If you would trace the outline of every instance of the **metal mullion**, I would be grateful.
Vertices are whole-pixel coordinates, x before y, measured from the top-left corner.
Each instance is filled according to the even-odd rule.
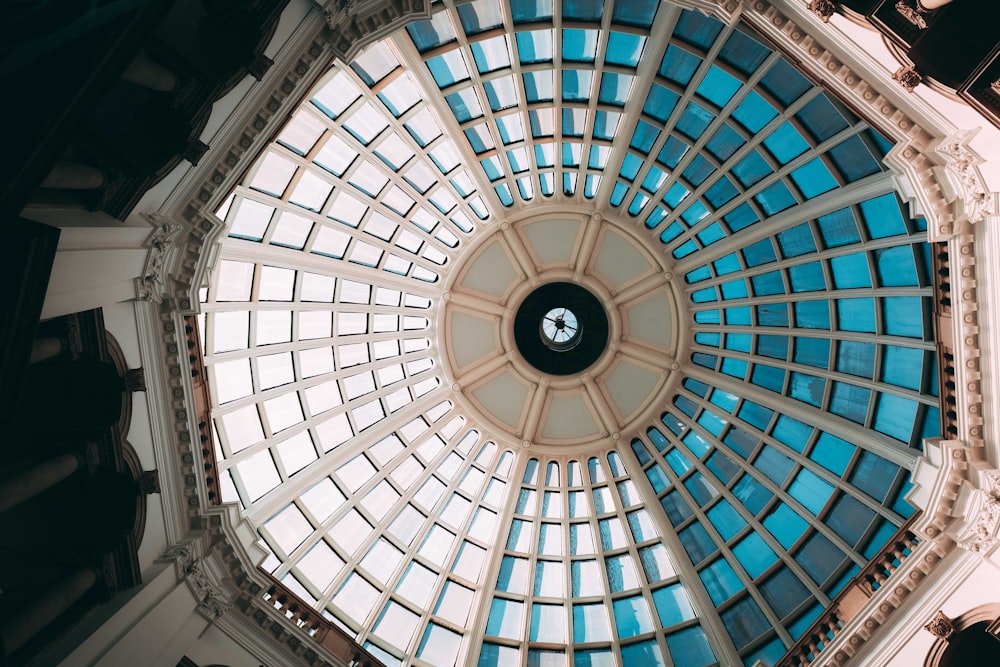
[[[387,40],[402,66],[407,70],[418,87],[426,93],[441,93],[425,95],[424,102],[425,108],[429,109],[442,130],[442,135],[422,150],[431,151],[433,144],[450,138],[465,165],[477,165],[478,160],[467,141],[458,140],[464,137],[462,127],[444,100],[447,90],[454,89],[459,91],[462,81],[444,89],[440,89],[427,69],[424,56],[433,57],[434,51],[420,55],[407,35],[389,37]],[[489,202],[493,206],[487,206],[487,211],[498,211],[504,209],[492,187],[484,188],[479,175],[471,168],[470,178],[479,186],[478,191],[484,202]],[[457,48],[464,49],[463,56],[468,49],[464,31],[455,30],[458,46],[445,49],[443,44],[441,53]],[[470,62],[466,62],[469,72],[471,85],[476,85],[479,70],[472,57]],[[458,196],[458,200],[468,205],[464,198]],[[483,110],[485,119],[488,102]],[[479,220],[473,211],[472,219]],[[480,93],[475,91],[478,99]],[[487,224],[480,220],[480,224]]]
[[[658,528],[661,542],[668,553],[677,578],[688,596],[700,625],[705,632],[708,642],[720,664],[739,664],[740,658],[700,577],[696,565],[687,554],[679,537],[679,531],[668,519],[666,512],[648,512],[651,519]],[[645,508],[659,505],[659,499],[647,477],[644,473],[631,477]],[[686,495],[687,491],[679,481],[678,477],[665,461],[656,446],[650,448],[651,466],[656,465],[671,482],[671,487]],[[632,462],[637,470],[645,469],[629,446],[627,455],[623,445],[619,445],[619,456]],[[661,629],[656,634],[662,650],[666,649],[666,632]],[[700,507],[692,502],[688,504],[695,516],[700,512]],[[616,637],[614,644],[620,652],[621,643],[617,638],[617,633],[612,633]],[[646,438],[641,438],[648,448],[650,444]],[[719,541],[712,539],[721,552]]]
[[[729,554],[734,562],[740,562],[729,546],[729,542],[742,540],[752,533],[759,533],[778,558],[778,562],[793,571],[809,590],[813,597],[829,604],[829,598],[811,579],[794,558],[763,525],[763,520],[758,520],[757,515],[753,514],[733,495],[731,487],[735,480],[723,485],[721,496],[708,502],[713,507],[724,497],[748,524],[728,540],[723,539],[714,523],[708,515],[708,508],[695,503],[680,477],[670,468],[669,473],[676,478],[674,487],[685,499],[694,515],[683,524],[689,526],[696,522],[710,525],[719,539],[714,542],[721,554]],[[818,529],[819,518],[815,525],[806,518],[812,514],[804,508],[781,487],[765,476],[759,478],[750,471],[757,472],[755,466],[738,455],[730,458],[744,474],[750,474],[753,479],[770,490],[774,497],[767,504],[775,507],[775,499],[785,503],[802,516],[810,528]],[[782,628],[780,620],[766,602],[750,575],[741,569],[734,570],[749,595],[756,600],[775,628]],[[694,462],[695,468],[705,476],[708,471],[707,464],[698,459]],[[732,452],[713,436],[708,437],[717,450]],[[674,447],[684,446],[680,438],[672,433],[666,435]],[[774,446],[774,442],[765,437],[760,440]],[[694,431],[696,422],[692,422],[689,428]],[[774,570],[777,563],[769,566],[768,570]],[[754,451],[759,454],[759,445]],[[683,476],[690,477],[690,471]],[[854,549],[848,549],[852,554]]]
[[[872,197],[894,192],[894,176],[888,172],[880,172],[818,196],[784,210],[767,218],[767,224],[755,224],[741,230],[738,234],[730,235],[692,255],[677,261],[673,271],[677,274],[682,274],[703,264],[750,245],[803,222],[859,203]],[[775,181],[764,179],[747,190],[749,197],[757,193]]]
[[[748,427],[753,436],[790,458],[798,465],[809,470],[838,490],[851,496],[874,511],[876,515],[882,516],[898,525],[905,520],[889,508],[865,494],[859,498],[850,491],[857,488],[843,477],[839,476],[825,468],[804,452],[808,447],[811,452],[819,436],[811,436],[808,442],[803,445],[803,452],[799,452],[767,433],[760,431],[733,414],[728,422],[732,424],[734,420],[738,420],[741,427]],[[745,464],[746,471],[757,470],[755,466],[732,449],[718,438],[709,434],[701,426],[697,425],[699,433],[715,446],[715,448],[729,454],[729,458],[738,464]],[[704,410],[709,408],[710,402],[692,393],[685,390],[685,396]],[[751,457],[759,455],[760,451],[758,446]],[[688,427],[694,429],[697,422],[692,422]],[[791,504],[800,504],[789,496]],[[816,426],[817,430],[825,430],[824,426]],[[807,509],[804,516],[813,515]],[[856,445],[856,451],[865,449]],[[857,455],[852,455],[852,465]],[[847,550],[853,551],[853,546]],[[727,491],[730,485],[726,484]]]
[[[912,471],[916,458],[916,452],[902,449],[895,440],[878,432],[872,431],[846,419],[794,401],[786,401],[780,409],[782,413],[806,423],[815,425],[831,434],[842,438],[849,442],[865,443],[871,446],[866,448],[885,459]],[[766,391],[750,384],[692,365],[687,373],[691,377],[739,396],[746,396],[749,389],[751,397],[758,396],[757,391]],[[766,405],[771,403],[765,396],[761,402]]]
[[[891,345],[932,351],[936,349],[935,342],[906,337],[833,330],[798,328],[793,326],[767,328],[771,331],[765,331],[758,327],[751,325],[695,325],[694,333],[712,333],[727,334],[731,333],[768,334],[823,338],[828,338],[835,341],[845,341],[875,343],[883,345]],[[728,348],[711,348],[715,350]]]
[[[256,502],[245,512],[251,519],[265,514],[269,511],[273,512],[279,506],[299,497],[309,488],[330,474],[334,466],[344,462],[367,450],[370,445],[381,440],[418,415],[422,413],[434,392],[430,392],[393,413],[388,414],[381,420],[366,429],[364,438],[358,438],[359,433],[355,430],[355,437],[325,453],[321,460],[325,458],[328,462],[323,465],[311,465],[301,471],[282,485],[281,499],[272,499],[264,506],[258,507]],[[269,498],[265,495],[261,500]]]
[[[922,395],[917,391],[896,385],[849,374],[837,371],[831,368],[826,369],[790,361],[761,356],[756,354],[734,351],[727,351],[726,356],[754,363],[764,363],[796,372],[804,372],[826,378],[833,381],[849,383],[883,392],[893,393],[927,405],[936,406],[938,402],[935,397]],[[713,354],[719,354],[717,349],[694,343],[691,347],[692,351],[698,351]],[[879,377],[877,371],[874,377]]]
[[[265,247],[256,242],[230,238],[222,249],[221,258],[238,261],[267,263],[284,268],[293,268],[300,271],[314,272],[330,277],[353,280],[377,287],[383,286],[395,288],[405,293],[409,293],[433,299],[440,293],[434,284],[356,263],[346,259],[337,259],[302,250],[298,250],[270,245]],[[335,305],[339,302],[315,302]]]
[[[795,266],[802,265],[814,260],[828,260],[862,252],[869,253],[873,251],[898,247],[905,245],[913,246],[921,241],[909,236],[905,242],[900,242],[900,237],[886,237],[878,239],[863,240],[853,244],[822,249],[817,243],[817,250],[800,255],[779,258],[773,261],[752,267],[741,268],[738,277],[752,277]],[[696,291],[710,285],[718,285],[732,280],[735,274],[725,274],[682,286],[682,290],[689,292]],[[878,290],[895,289],[926,290],[931,287],[920,285],[888,288],[876,286],[878,276],[872,276],[872,287],[847,289],[874,289]],[[726,302],[744,300],[748,298],[764,298],[762,297],[744,297],[740,299],[727,299]],[[848,291],[834,288],[824,293]],[[870,258],[868,264],[870,270],[872,265]],[[809,294],[807,291],[797,294]],[[834,284],[831,280],[826,284]]]

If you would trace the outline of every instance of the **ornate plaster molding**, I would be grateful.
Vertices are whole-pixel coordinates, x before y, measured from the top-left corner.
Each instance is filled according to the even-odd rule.
[[[966,508],[967,523],[963,530],[957,534],[958,544],[961,548],[987,557],[1000,541],[1000,469],[980,471],[979,488],[970,491]]]
[[[824,23],[827,23],[836,11],[836,4],[830,0],[811,0],[809,3],[809,10],[816,14]]]
[[[177,240],[184,228],[183,225],[156,214],[143,215],[154,229],[144,244],[149,250],[140,278],[136,278],[136,290],[137,298],[159,304],[167,294],[170,263],[175,252]]]
[[[922,30],[927,28],[927,24],[918,6],[917,8],[911,7],[904,0],[900,0],[894,4],[897,12],[906,20],[914,26]]]
[[[947,170],[951,175],[959,197],[964,205],[963,215],[972,223],[1000,216],[1000,193],[988,191],[979,167],[985,161],[969,147],[969,143],[981,128],[962,130],[945,138],[936,148],[936,152],[945,158]]]
[[[955,631],[954,626],[950,618],[946,616],[940,609],[935,615],[923,628],[937,638],[947,640]]]
[[[415,20],[431,18],[431,0],[314,0],[321,8],[330,31],[330,44],[335,54],[345,62],[349,62],[367,45]]]

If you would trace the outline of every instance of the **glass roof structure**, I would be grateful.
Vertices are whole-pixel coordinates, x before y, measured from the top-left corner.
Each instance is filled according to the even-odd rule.
[[[891,143],[748,31],[663,2],[636,0],[437,1],[433,16],[371,46],[350,64],[336,64],[298,108],[220,210],[229,232],[201,306],[223,500],[240,503],[270,555],[261,566],[389,665],[688,666],[774,664],[913,510],[902,497],[923,438],[940,434],[929,259],[924,220],[910,216],[883,161]],[[592,367],[568,378],[549,377],[521,362],[508,327],[526,290],[558,279],[578,283],[598,297],[610,316],[610,347]]]

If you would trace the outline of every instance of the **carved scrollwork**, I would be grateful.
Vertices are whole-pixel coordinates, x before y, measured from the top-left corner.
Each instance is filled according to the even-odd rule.
[[[975,154],[968,148],[968,144],[978,131],[978,128],[973,130],[963,130],[948,138],[938,146],[937,152],[945,156],[948,170],[954,175],[958,184],[962,190],[965,206],[965,212],[970,222],[975,223],[988,217],[1000,215],[1000,202],[998,202],[998,193],[988,191],[979,169],[984,160]]]
[[[950,618],[946,616],[940,609],[935,615],[923,628],[939,639],[947,640],[955,631],[954,626]]]
[[[157,304],[162,303],[166,290],[167,267],[168,255],[173,248],[175,239],[179,236],[183,229],[183,225],[159,216],[145,216],[155,227],[146,242],[149,250],[141,277],[136,279],[136,287],[137,297],[142,300],[150,301]]]

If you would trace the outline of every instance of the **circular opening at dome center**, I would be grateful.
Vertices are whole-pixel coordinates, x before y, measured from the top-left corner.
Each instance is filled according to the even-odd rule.
[[[582,337],[582,329],[575,314],[570,309],[563,307],[556,307],[546,313],[541,323],[541,330],[543,339],[550,349],[558,351],[566,351],[571,349],[579,343]]]
[[[514,318],[514,337],[517,348],[526,361],[539,370],[549,374],[565,376],[581,372],[593,364],[606,349],[609,335],[608,317],[601,302],[588,290],[574,283],[556,282],[542,285],[530,293],[521,303]]]

